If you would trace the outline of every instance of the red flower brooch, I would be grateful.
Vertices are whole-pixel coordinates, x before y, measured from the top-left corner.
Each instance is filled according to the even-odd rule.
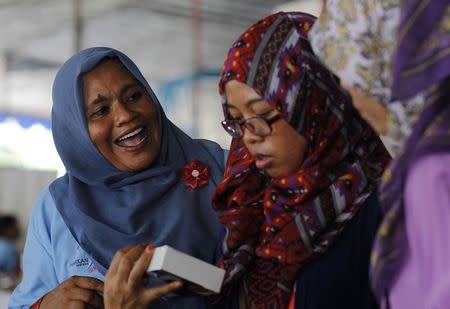
[[[209,180],[210,172],[209,166],[205,165],[205,164],[198,160],[194,160],[188,162],[184,167],[181,174],[181,179],[185,181],[186,186],[192,189],[200,188],[208,184]]]

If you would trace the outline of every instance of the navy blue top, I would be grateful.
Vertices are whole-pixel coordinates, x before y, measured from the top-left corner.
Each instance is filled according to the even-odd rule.
[[[300,273],[296,285],[295,309],[328,309],[332,308],[359,309],[374,309],[378,306],[370,288],[369,275],[369,265],[371,248],[380,219],[380,214],[376,192],[374,192],[366,201],[364,205],[347,226],[335,244],[324,254],[316,260],[306,265]],[[216,309],[220,308],[239,309],[238,292],[236,288],[229,296],[220,303],[210,307]]]

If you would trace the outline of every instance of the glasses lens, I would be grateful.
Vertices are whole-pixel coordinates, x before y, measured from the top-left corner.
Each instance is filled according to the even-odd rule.
[[[233,137],[240,137],[242,132],[240,128],[239,124],[236,123],[236,121],[230,120],[224,120],[223,122],[222,120],[222,125],[226,132],[232,136]]]
[[[246,120],[244,124],[246,128],[254,134],[260,136],[266,136],[270,134],[271,133],[271,129],[270,127],[264,118],[258,117],[253,117],[255,118],[250,118]]]

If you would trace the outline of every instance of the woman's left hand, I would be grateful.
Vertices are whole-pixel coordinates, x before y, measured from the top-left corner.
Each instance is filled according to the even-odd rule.
[[[182,286],[181,282],[174,282],[153,288],[146,287],[144,278],[149,264],[152,258],[154,249],[152,246],[140,245],[131,245],[120,250],[116,253],[106,274],[104,285],[104,304],[106,309],[123,308],[145,308],[154,300],[166,294],[178,289]]]

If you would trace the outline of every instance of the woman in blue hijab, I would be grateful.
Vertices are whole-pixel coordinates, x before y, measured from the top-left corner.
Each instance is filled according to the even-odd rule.
[[[167,245],[208,262],[213,263],[215,247],[221,227],[210,206],[211,194],[223,176],[223,150],[216,144],[210,141],[191,139],[167,119],[154,93],[134,63],[119,51],[108,48],[90,48],[76,54],[63,65],[56,76],[53,87],[52,130],[56,148],[68,172],[53,182],[39,197],[33,209],[23,256],[24,278],[11,297],[10,308],[20,308],[40,304],[41,308],[46,308],[55,300],[59,306],[66,306],[70,301],[101,306],[103,282],[116,252],[125,247],[135,245],[123,250],[113,260],[127,260],[126,255],[136,261],[141,253],[149,260],[151,253],[138,244]],[[152,302],[152,308],[199,308],[202,302],[201,298],[169,294]],[[107,278],[115,277],[110,273]]]

